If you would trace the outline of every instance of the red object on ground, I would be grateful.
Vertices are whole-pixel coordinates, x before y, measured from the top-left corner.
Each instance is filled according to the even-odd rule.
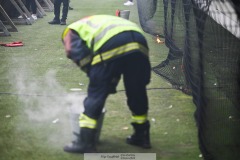
[[[16,47],[23,46],[23,43],[20,41],[14,41],[16,42],[5,43],[1,43],[0,41],[0,45],[2,46],[9,47]]]
[[[119,18],[120,14],[120,10],[116,10],[115,14],[116,12],[116,16],[118,16]]]

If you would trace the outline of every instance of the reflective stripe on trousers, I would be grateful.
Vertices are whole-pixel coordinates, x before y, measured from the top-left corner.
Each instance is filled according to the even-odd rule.
[[[95,56],[93,58],[91,65],[94,65],[103,61],[105,61],[111,59],[111,58],[125,53],[130,51],[137,50],[138,50],[143,53],[147,55],[148,55],[148,49],[144,46],[136,42],[130,42],[132,43],[128,43],[119,47],[113,49],[103,53],[98,54]]]

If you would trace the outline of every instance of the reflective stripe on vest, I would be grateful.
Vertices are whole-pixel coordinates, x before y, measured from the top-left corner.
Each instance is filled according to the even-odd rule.
[[[126,31],[128,29],[130,25],[128,25],[130,24],[114,24],[110,25],[103,30],[100,32],[102,33],[100,33],[95,37],[94,41],[95,45],[109,32],[111,32],[111,29],[113,29],[117,27],[120,27],[125,28],[126,26]],[[131,26],[135,26],[133,25],[131,25]]]
[[[126,31],[135,31],[141,33],[142,33],[142,30],[134,23],[128,20],[114,16],[106,15],[98,15],[94,16],[91,16],[78,21],[71,24],[66,28],[62,36],[63,39],[65,34],[66,35],[68,29],[72,29],[76,31],[79,35],[86,43],[86,44],[89,48],[93,48],[94,53],[95,52],[106,42],[111,38],[119,33]],[[94,44],[94,46],[91,45]]]
[[[125,53],[130,51],[137,50],[138,50],[147,56],[148,56],[148,49],[144,46],[136,42],[130,42],[132,43],[128,43],[124,45],[113,49],[103,53],[98,54],[95,56],[93,58],[91,65],[94,65],[100,62],[105,61],[111,59],[111,58]]]

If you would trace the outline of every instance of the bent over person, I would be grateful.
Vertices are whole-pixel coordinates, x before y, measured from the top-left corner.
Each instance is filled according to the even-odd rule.
[[[97,121],[101,114],[107,97],[112,93],[116,93],[116,87],[122,75],[127,97],[127,103],[132,115],[132,125],[134,129],[134,133],[126,139],[127,144],[135,145],[144,148],[151,148],[149,135],[150,125],[147,115],[148,115],[148,99],[146,90],[146,86],[150,81],[151,69],[148,54],[148,46],[140,28],[134,23],[119,17],[107,15],[94,15],[82,19],[69,25],[64,31],[62,37],[63,42],[68,59],[69,58],[74,62],[86,73],[89,78],[88,93],[86,98],[84,101],[84,111],[79,116],[80,133],[78,136],[78,140],[64,147],[64,151],[75,153],[83,153],[96,152],[95,135],[96,133]]]

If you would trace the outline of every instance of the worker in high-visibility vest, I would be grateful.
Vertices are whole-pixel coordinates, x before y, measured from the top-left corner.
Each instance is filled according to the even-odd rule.
[[[122,74],[127,98],[127,103],[132,115],[132,125],[134,129],[134,133],[125,140],[129,144],[139,146],[143,148],[151,148],[149,132],[150,128],[150,124],[148,120],[148,99],[146,89],[146,85],[150,82],[151,70],[148,54],[149,49],[145,38],[142,33],[142,30],[134,23],[117,16],[103,15],[94,15],[82,19],[69,25],[64,31],[62,35],[63,42],[68,59],[69,58],[74,62],[85,72],[89,78],[88,93],[86,98],[84,101],[84,111],[79,116],[80,133],[78,136],[78,140],[64,147],[65,152],[79,153],[96,152],[95,137],[98,118],[102,113],[105,101],[109,94],[116,92],[116,87]]]

